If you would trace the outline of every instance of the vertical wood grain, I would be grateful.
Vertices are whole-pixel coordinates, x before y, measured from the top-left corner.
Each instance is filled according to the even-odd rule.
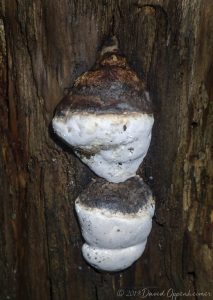
[[[212,187],[212,137],[213,35],[213,4],[211,0],[183,0],[179,1],[165,0],[112,1],[60,0],[4,0],[0,5],[0,136],[1,143],[0,162],[0,197],[1,201],[0,216],[1,233],[0,238],[0,299],[41,300],[67,300],[72,299],[93,300],[118,299],[116,293],[119,288],[133,288],[154,287],[154,291],[172,288],[176,291],[205,291],[213,293],[213,243],[212,230],[213,218]],[[154,191],[157,209],[152,231],[145,253],[137,263],[123,273],[111,274],[98,273],[86,264],[81,255],[82,240],[73,209],[74,200],[94,175],[74,156],[72,152],[53,135],[50,124],[55,107],[77,76],[91,67],[95,61],[97,51],[111,31],[118,36],[122,50],[132,66],[145,81],[153,99],[155,115],[155,123],[151,148],[144,164],[139,171]]]

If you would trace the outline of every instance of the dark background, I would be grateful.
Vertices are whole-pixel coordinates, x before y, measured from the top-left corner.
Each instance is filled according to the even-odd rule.
[[[213,240],[212,233],[213,221],[212,184],[211,180],[213,171],[211,155],[212,137],[213,61],[213,0],[137,0],[92,1],[80,0],[1,0],[0,8],[0,181],[0,299],[37,300],[93,300],[118,299],[117,292],[120,288],[138,290],[146,286],[155,291],[166,291],[171,288],[175,291],[208,292],[213,294]],[[128,270],[115,274],[102,274],[95,271],[86,264],[81,255],[82,240],[73,209],[74,200],[94,175],[74,156],[70,150],[52,135],[50,124],[54,110],[67,88],[71,86],[76,77],[91,67],[95,61],[97,51],[110,32],[115,32],[120,42],[120,46],[134,70],[146,81],[154,104],[155,122],[150,150],[145,162],[138,172],[150,185],[156,197],[156,215],[153,222],[153,228],[144,255]],[[193,296],[186,299],[207,299],[207,297]],[[140,299],[139,295],[132,295],[133,299]]]

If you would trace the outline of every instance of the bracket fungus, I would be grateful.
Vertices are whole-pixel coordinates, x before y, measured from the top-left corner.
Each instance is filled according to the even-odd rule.
[[[150,98],[144,84],[130,67],[118,48],[117,38],[113,37],[102,49],[95,66],[89,71],[82,74],[75,82],[68,95],[64,97],[58,107],[52,122],[55,133],[69,145],[73,148],[76,155],[92,170],[101,178],[92,181],[75,201],[75,207],[85,242],[82,248],[82,252],[86,261],[98,270],[111,271],[120,271],[132,265],[143,253],[152,225],[152,219],[154,212],[154,201],[150,189],[136,173],[148,150],[151,138],[151,132],[154,121]]]
[[[102,179],[98,179],[89,184],[87,188],[80,194],[75,203],[75,207],[79,220],[83,236],[86,242],[82,249],[84,258],[93,266],[98,269],[103,269],[109,271],[117,271],[128,267],[136,260],[140,257],[144,250],[148,236],[151,230],[152,224],[152,219],[154,212],[154,202],[151,191],[139,176],[128,179],[126,182],[117,184],[107,182]]]
[[[55,133],[71,146],[78,157],[94,171],[98,176],[102,177],[111,182],[123,182],[129,178],[135,176],[137,170],[144,158],[148,150],[151,138],[151,131],[154,120],[149,95],[145,88],[144,83],[139,79],[137,75],[129,66],[125,58],[120,52],[117,46],[117,39],[113,36],[111,43],[103,47],[100,57],[93,69],[82,74],[75,82],[69,94],[63,98],[58,107],[52,123]]]

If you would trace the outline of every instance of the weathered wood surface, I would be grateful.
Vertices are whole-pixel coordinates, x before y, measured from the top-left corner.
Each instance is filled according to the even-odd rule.
[[[213,169],[211,156],[212,134],[213,66],[213,0],[137,0],[92,1],[80,0],[2,0],[0,5],[0,137],[1,141],[0,162],[0,195],[1,200],[0,219],[0,299],[40,300],[99,299],[117,299],[116,293],[119,288],[157,287],[160,292],[171,288],[175,291],[211,292],[213,298],[213,230],[212,175]],[[71,86],[75,78],[93,65],[97,50],[111,30],[117,35],[122,49],[134,69],[145,79],[150,90],[155,108],[155,122],[152,143],[144,168],[139,171],[151,186],[156,196],[157,206],[153,228],[145,254],[133,267],[119,274],[100,274],[92,269],[83,261],[80,251],[82,241],[73,210],[74,199],[94,175],[63,145],[53,136],[50,124],[54,109],[67,87]],[[186,299],[207,299],[200,296]]]

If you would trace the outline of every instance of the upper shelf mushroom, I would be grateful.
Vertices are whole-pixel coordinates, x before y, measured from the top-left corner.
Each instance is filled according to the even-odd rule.
[[[120,52],[117,46],[117,39],[113,37],[108,45],[104,46],[95,67],[91,70],[82,74],[75,82],[69,94],[62,101],[58,107],[52,123],[54,131],[60,137],[67,143],[72,146],[77,156],[95,172],[98,176],[102,177],[111,182],[122,182],[135,175],[137,170],[148,150],[151,138],[151,131],[154,120],[149,95],[145,88],[144,83],[139,79],[137,75],[128,65],[126,59]]]

